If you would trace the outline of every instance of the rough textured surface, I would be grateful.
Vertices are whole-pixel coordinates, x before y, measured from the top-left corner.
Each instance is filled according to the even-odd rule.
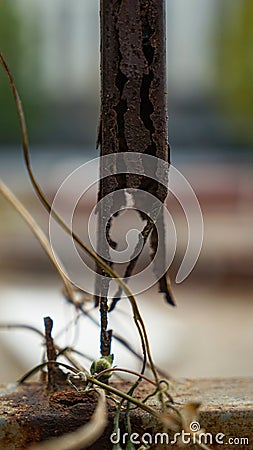
[[[96,402],[96,394],[92,392],[84,394],[73,391],[68,388],[57,392],[48,392],[42,383],[32,382],[15,389],[16,386],[2,387],[0,397],[0,450],[20,450],[27,449],[33,443],[74,430],[88,421],[94,410]],[[212,449],[221,449],[225,447],[231,449],[253,449],[253,382],[253,378],[238,379],[232,378],[230,379],[215,379],[179,380],[174,382],[171,392],[176,404],[182,405],[186,402],[201,401],[199,421],[201,427],[213,435]],[[153,434],[158,430],[154,421],[148,414],[135,409],[132,414],[133,432],[138,433],[140,437],[146,432]],[[108,426],[102,438],[89,449],[108,449],[112,448],[109,437],[112,432],[112,420],[115,409],[114,405],[109,403],[109,419]],[[138,392],[140,398],[145,397],[149,391],[149,386],[144,382]],[[228,438],[248,438],[248,444],[241,441],[228,445]],[[217,444],[215,437],[218,432],[225,435],[223,445]],[[120,383],[120,387],[126,391],[129,385]],[[177,445],[163,447],[166,448],[178,448]],[[152,406],[157,407],[153,399]],[[173,431],[168,435],[173,438]],[[158,448],[154,444],[151,449]],[[188,444],[187,448],[192,448]]]
[[[167,162],[169,158],[169,151],[167,135],[166,80],[165,66],[165,0],[136,0],[132,2],[125,0],[101,0],[101,108],[100,127],[98,141],[101,156],[115,154],[123,152],[149,154]],[[111,239],[110,235],[112,216],[127,204],[124,189],[129,188],[142,190],[151,193],[163,203],[167,194],[167,187],[155,181],[153,176],[148,177],[131,173],[132,165],[131,159],[127,157],[124,162],[123,174],[116,163],[100,160],[100,179],[98,199],[97,212],[100,229],[98,237],[98,253],[113,267],[113,262],[110,257],[109,245],[115,249],[117,244]],[[107,329],[107,312],[108,304],[107,299],[110,281],[97,264],[96,292],[95,304],[100,306],[101,316],[101,355],[110,355],[110,334]],[[168,291],[166,280],[163,276],[163,282],[159,283],[160,291],[166,293],[170,302],[171,298]],[[143,218],[141,202],[135,194],[133,203]],[[134,266],[130,264],[126,270],[125,277],[130,276]],[[145,175],[147,170],[139,158],[137,163]],[[116,296],[114,306],[121,296],[121,290]],[[156,159],[153,168],[154,174],[158,169]],[[121,190],[120,194],[109,196],[117,190]],[[165,266],[164,258],[159,262]],[[151,249],[156,250],[156,242]],[[115,174],[110,176],[109,169]]]
[[[212,378],[210,379],[184,380],[175,382],[175,393],[172,394],[175,401],[181,404],[185,402],[196,400],[201,402],[199,421],[202,427],[209,432],[215,437],[216,433],[221,433],[225,434],[223,446],[214,442],[210,447],[213,449],[221,449],[225,447],[231,449],[249,449],[253,448],[253,378]],[[248,438],[248,443],[244,444],[242,440],[239,444],[235,439],[234,444],[228,444],[228,438],[244,438]]]
[[[135,152],[146,153],[168,161],[167,110],[165,60],[166,47],[165,42],[165,7],[164,0],[138,0],[131,2],[124,0],[101,0],[101,123],[99,141],[101,145],[101,155],[122,152]],[[100,188],[100,198],[119,188],[133,187],[138,188],[142,182],[142,189],[151,190],[150,180],[138,178],[132,176],[127,178],[119,176],[102,181]],[[167,193],[166,189],[160,187],[160,192],[155,185],[152,192],[163,202]]]
[[[134,207],[146,224],[143,229],[144,244],[150,234],[151,257],[154,261],[153,267],[159,286],[159,291],[164,294],[166,301],[174,305],[173,297],[166,276],[166,264],[165,251],[157,251],[158,243],[156,230],[154,224],[158,223],[160,242],[165,242],[165,234],[163,214],[163,208],[154,208],[157,212],[151,220],[144,206],[142,191],[153,195],[152,204],[159,200],[162,205],[167,195],[168,164],[161,170],[158,159],[169,162],[168,127],[166,88],[165,0],[136,0],[132,3],[128,0],[101,0],[101,112],[98,142],[101,156],[123,153],[127,153],[121,168],[118,160],[100,160],[100,178],[97,210],[100,229],[97,245],[97,251],[113,268],[113,261],[110,256],[110,246],[115,249],[118,244],[112,240],[110,232],[113,219],[123,207],[127,207],[127,202],[125,189],[135,189],[132,198]],[[97,265],[95,305],[100,306],[101,316],[101,353],[107,356],[110,352],[110,337],[107,330],[107,299],[110,281],[101,268]],[[131,277],[141,252],[139,250],[124,269],[124,278]],[[140,174],[132,173],[133,161],[129,156],[131,153],[155,156],[152,164],[139,155],[133,164],[140,169]],[[118,290],[110,306],[111,311],[121,297],[121,289]],[[156,179],[155,174],[159,174],[159,183]]]

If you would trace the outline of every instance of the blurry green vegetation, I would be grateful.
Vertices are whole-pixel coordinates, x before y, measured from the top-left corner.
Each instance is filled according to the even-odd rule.
[[[22,97],[25,109],[30,123],[32,122],[32,128],[36,127],[39,118],[36,106],[36,98],[34,90],[36,89],[38,77],[38,73],[36,70],[37,61],[36,52],[36,44],[38,36],[35,22],[31,27],[31,23],[26,22],[25,16],[21,15],[16,1],[0,0],[0,48],[6,59],[11,70]],[[18,123],[13,100],[6,76],[1,67],[0,74],[0,140],[1,144],[12,144],[16,143],[19,136],[19,132]],[[26,62],[29,61],[29,66]]]
[[[231,122],[231,128],[229,131],[233,134],[237,144],[249,145],[253,145],[253,128],[252,124],[253,118],[253,0],[242,0],[237,2],[226,1],[223,5],[223,14],[220,20],[217,36],[218,59],[217,70],[218,78],[217,82],[220,102],[219,107]]]
[[[10,67],[22,99],[27,119],[31,141],[40,144],[88,145],[93,145],[95,132],[97,116],[96,101],[92,104],[85,98],[84,91],[80,93],[80,98],[62,95],[62,98],[54,98],[40,78],[48,59],[43,53],[43,39],[45,39],[45,27],[44,33],[38,6],[39,0],[26,3],[19,0],[0,0],[0,47]],[[212,99],[207,91],[202,110],[198,110],[198,93],[192,103],[182,107],[181,111],[183,127],[190,127],[190,134],[201,140],[203,135],[206,143],[212,142],[212,130],[204,124],[210,120],[208,113],[209,103],[216,102],[213,114],[218,124],[217,139],[235,146],[253,146],[253,0],[222,0],[219,4],[210,32],[211,52],[215,48],[217,57],[211,68],[218,76],[212,91]],[[17,144],[19,140],[19,129],[14,104],[4,72],[0,68],[0,147],[5,144]],[[192,131],[191,118],[192,110],[199,119],[196,129]],[[56,39],[62,39],[62,34],[58,31],[59,21],[56,27]],[[62,75],[59,68],[58,78]],[[64,21],[62,27],[67,27]],[[29,3],[29,11],[26,10]],[[171,42],[174,36],[170,36]]]

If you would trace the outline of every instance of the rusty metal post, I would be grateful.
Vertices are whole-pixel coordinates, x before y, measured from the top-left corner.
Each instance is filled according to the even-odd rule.
[[[101,115],[100,136],[99,140],[101,152],[101,156],[117,152],[137,152],[146,153],[168,161],[169,159],[166,86],[166,45],[165,0],[101,0]],[[101,179],[100,190],[100,198],[105,196],[115,188],[120,186],[127,187],[132,184],[130,180],[126,181],[123,176],[119,181],[119,177],[110,183],[106,180]],[[168,192],[164,192],[159,196],[164,199]]]
[[[169,162],[168,130],[166,88],[166,45],[165,0],[101,0],[101,116],[98,142],[101,156],[122,152],[135,152],[151,155]],[[127,174],[128,162],[126,160],[126,174],[106,177],[107,168],[101,161],[100,174],[100,186],[98,200],[103,199],[103,206],[98,206],[100,234],[98,238],[98,253],[103,255],[105,260],[111,265],[109,248],[105,246],[105,242],[102,235],[105,231],[108,243],[115,248],[116,244],[110,239],[110,232],[112,213],[113,197],[108,195],[120,189],[135,188],[148,192],[164,203],[167,193],[167,189],[156,181],[144,176]],[[97,288],[96,305],[100,305],[101,317],[101,354],[108,354],[110,345],[107,330],[107,297],[110,280],[97,266],[97,273],[105,277]],[[159,282],[160,291],[164,293],[168,302],[174,304],[165,276]],[[157,243],[155,231],[151,239],[152,254],[155,254]],[[129,263],[126,273],[130,275],[137,261],[138,258]],[[117,203],[125,204],[124,193],[117,195]],[[154,231],[151,225],[145,239]],[[165,233],[162,225],[160,232]],[[138,200],[135,204],[138,210]],[[142,214],[143,219],[148,219]],[[164,264],[160,259],[159,264]]]

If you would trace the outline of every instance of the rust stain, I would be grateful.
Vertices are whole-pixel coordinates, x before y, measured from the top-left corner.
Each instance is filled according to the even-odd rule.
[[[78,393],[63,383],[57,392],[50,392],[42,382],[25,383],[8,393],[3,388],[0,394],[0,450],[21,450],[28,449],[33,443],[74,430],[88,421],[93,413],[95,408],[97,395],[93,390],[86,393]],[[249,438],[249,444],[234,447],[243,450],[247,450],[252,447],[253,439],[252,425],[253,421],[253,395],[252,391],[253,379],[199,379],[195,380],[182,380],[174,381],[171,393],[176,403],[180,407],[186,402],[201,400],[199,421],[202,427],[211,434],[223,433],[227,436],[244,437]],[[160,430],[158,424],[146,413],[137,409],[132,412],[132,431],[141,435],[146,431],[152,435]],[[111,449],[110,436],[112,432],[113,420],[115,412],[115,405],[108,400],[109,422],[104,434],[97,443],[91,446],[89,450],[96,450]],[[140,386],[136,395],[140,399],[145,397],[153,391],[153,387],[143,381]],[[114,385],[125,392],[131,387],[129,383],[121,382]],[[154,408],[159,409],[159,403],[153,399],[150,404]],[[217,450],[222,450],[223,446],[214,443],[211,448]],[[123,419],[120,424],[124,433]],[[150,449],[156,449],[153,445]],[[178,448],[175,444],[174,449]]]

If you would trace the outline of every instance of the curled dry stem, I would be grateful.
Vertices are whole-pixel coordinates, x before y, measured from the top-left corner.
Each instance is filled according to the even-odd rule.
[[[92,357],[76,350],[70,347],[61,348],[61,347],[56,344],[54,344],[57,351],[57,357],[63,355],[67,361],[78,370],[81,371],[85,371],[85,370],[77,360],[73,357],[72,353],[74,353],[87,359],[90,361],[94,361]],[[23,329],[31,331],[36,333],[45,340],[45,337],[43,333],[38,329],[36,327],[24,324],[12,323],[6,323],[0,322],[0,329],[6,330],[11,329]]]
[[[131,374],[136,376],[146,381],[156,387],[157,387],[157,384],[151,379],[143,374],[136,371],[124,368],[115,367],[111,367],[113,368],[103,370],[96,375],[96,378],[99,378],[107,373],[112,372],[121,372]],[[160,387],[163,382],[165,386],[162,390],[162,391],[166,396],[171,403],[175,403],[174,402],[171,396],[168,392],[169,383],[165,380],[160,380],[159,383]]]
[[[83,380],[85,380],[87,384],[91,384],[115,395],[121,398],[126,401],[131,403],[150,413],[154,417],[160,420],[161,418],[160,414],[154,410],[154,409],[128,394],[110,385],[108,385],[102,382],[94,376],[81,372],[75,368],[67,364],[61,362],[53,361],[48,361],[38,365],[29,371],[21,378],[17,382],[18,384],[22,384],[29,378],[41,369],[45,367],[49,364],[56,365],[64,368],[71,371],[76,375],[81,375]],[[177,413],[179,411],[173,407]]]
[[[63,363],[53,361],[49,361],[39,365],[28,372],[18,383],[22,383],[33,374],[40,369],[51,363],[66,368],[81,378],[89,389],[93,386],[102,390],[106,393],[112,394],[131,404],[132,404],[148,413],[162,425],[167,429],[169,423],[174,422],[185,427],[187,426],[182,412],[177,407],[172,404],[168,404],[169,408],[175,412],[177,416],[170,421],[166,416],[144,402],[139,400],[128,394],[110,385],[105,384],[98,379],[98,375],[92,376],[87,373],[80,372],[75,368]],[[41,450],[45,448],[52,450],[65,450],[66,448],[76,450],[80,447],[65,447],[64,439],[68,439],[66,434],[63,441],[55,440],[54,447],[36,447],[32,450]],[[196,439],[196,445],[197,445],[204,450],[211,450],[203,444],[202,444],[200,440]],[[151,384],[155,385],[154,381],[147,379]],[[132,372],[138,376],[142,376],[140,374]],[[81,433],[81,428],[84,430],[82,426],[79,430]],[[59,445],[61,441],[63,446]],[[86,390],[85,389],[80,391],[82,392]],[[123,371],[125,369],[119,369]],[[72,436],[74,440],[74,434]],[[164,382],[165,380],[160,381]]]
[[[85,245],[82,241],[67,225],[52,207],[51,203],[47,199],[43,192],[34,175],[31,166],[29,151],[28,136],[26,122],[21,100],[12,75],[6,62],[2,54],[0,52],[0,61],[2,64],[8,78],[12,91],[17,111],[21,131],[23,151],[26,165],[31,182],[40,200],[48,212],[76,242],[110,277],[116,279],[118,284],[129,299],[132,309],[134,321],[139,333],[143,351],[144,363],[146,363],[146,358],[148,358],[157,386],[159,386],[159,380],[157,370],[152,357],[148,338],[144,322],[141,315],[136,301],[131,291],[121,277],[100,257],[91,249]]]

